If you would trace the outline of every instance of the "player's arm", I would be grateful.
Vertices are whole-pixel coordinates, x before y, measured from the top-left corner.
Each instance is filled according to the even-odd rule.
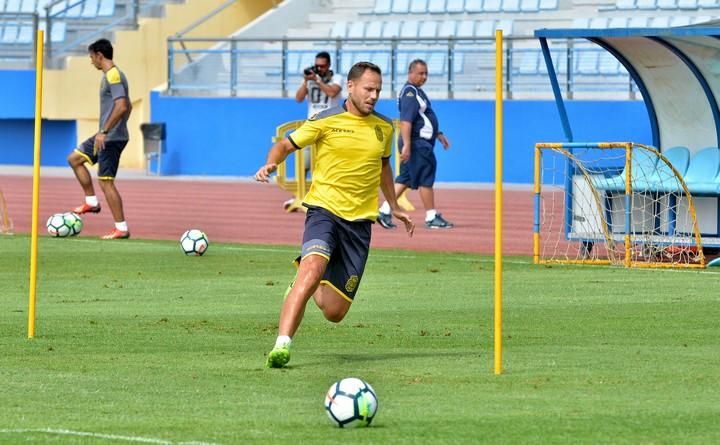
[[[96,149],[100,150],[104,149],[107,133],[119,123],[128,111],[128,99],[125,97],[119,97],[114,100],[113,108],[110,115],[98,134],[95,136],[95,145]]]
[[[298,103],[304,101],[305,97],[306,97],[308,92],[307,83],[307,79],[305,79],[300,86],[296,92],[295,98]]]
[[[411,135],[412,123],[408,121],[404,121],[400,120],[400,132],[403,143],[403,147],[401,152],[400,157],[403,162],[407,162],[410,158],[411,152]]]
[[[318,79],[317,83],[320,89],[330,98],[334,98],[340,94],[341,88],[339,84],[331,82],[323,83],[322,80]]]
[[[381,180],[380,183],[381,189],[386,200],[390,206],[392,215],[403,222],[409,236],[412,237],[415,226],[408,214],[403,212],[399,205],[395,194],[393,173],[390,165],[389,158],[382,158]]]
[[[297,148],[290,139],[286,137],[273,145],[269,151],[266,164],[257,171],[255,175],[255,180],[261,182],[269,182],[269,176],[277,170],[277,166],[281,163],[288,157],[290,153],[294,152]]]

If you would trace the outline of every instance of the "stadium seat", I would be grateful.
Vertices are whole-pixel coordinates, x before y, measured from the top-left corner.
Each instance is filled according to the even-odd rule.
[[[612,17],[609,22],[608,24],[608,28],[625,28],[627,24],[627,18],[623,17]]]
[[[401,26],[400,31],[400,37],[405,38],[418,38],[418,33],[419,23],[416,21],[404,21]]]
[[[647,10],[653,10],[657,9],[655,0],[636,0],[636,6],[638,9]]]
[[[468,13],[478,13],[483,11],[483,5],[482,7],[483,1],[481,0],[466,0],[465,5],[465,11]]]
[[[98,13],[99,5],[99,0],[85,0],[85,2],[81,15],[84,18],[93,18],[97,17]]]
[[[409,11],[409,0],[393,0],[391,12],[395,14],[407,14]]]
[[[37,6],[36,9],[39,14],[43,17],[45,16],[46,10],[45,8],[54,0],[38,0]]]
[[[442,22],[441,21],[438,32],[438,36],[443,38],[448,37],[454,37],[456,34],[457,21],[453,20],[446,20]]]
[[[530,75],[534,75],[538,73],[538,67],[541,55],[538,51],[532,50],[527,51],[523,51],[518,54],[519,56],[518,68],[517,70],[519,74]]]
[[[364,38],[364,33],[365,23],[358,21],[350,24],[346,38]]]
[[[607,52],[602,52],[599,57],[598,64],[598,70],[601,74],[608,75],[615,75],[620,73],[620,64],[618,60],[611,54]]]
[[[34,36],[33,27],[29,25],[20,26],[17,38],[16,43],[21,44],[29,44],[34,42]]]
[[[388,14],[391,12],[392,0],[376,0],[374,9],[373,9],[372,13],[380,15],[381,14]]]
[[[655,17],[650,20],[650,27],[655,28],[668,28],[670,25],[670,17],[668,16],[661,16],[659,17]]]
[[[516,12],[520,11],[520,0],[503,0],[502,2],[502,6],[501,8],[502,12]]]
[[[446,52],[442,51],[433,51],[430,52],[426,61],[429,75],[440,76],[445,75],[446,71],[445,68]]]
[[[464,6],[465,0],[447,0],[446,6],[445,8],[447,13],[463,13],[464,11]]]
[[[292,75],[297,75],[300,71],[300,63],[301,53],[294,51],[288,51],[287,56],[286,64],[287,74]]]
[[[106,17],[114,15],[115,11],[115,0],[100,0],[100,4],[98,10],[98,17]]]
[[[389,38],[398,37],[400,34],[400,22],[396,21],[388,21],[383,28],[382,35],[383,38]]]
[[[697,0],[678,0],[678,8],[681,9],[695,10],[698,9],[698,4]]]
[[[502,1],[500,0],[484,0],[483,5],[483,12],[500,12],[502,5]]]
[[[333,26],[330,32],[330,37],[336,37],[345,38],[347,34],[347,23],[344,21],[336,21],[333,25]]]
[[[658,160],[654,169],[643,176],[638,178],[633,185],[634,190],[650,191],[663,193],[678,192],[677,188],[677,182],[669,180],[675,176],[672,170],[665,162]],[[662,152],[662,154],[672,166],[677,171],[681,177],[686,173],[690,159],[690,154],[688,148],[683,146],[676,146]]]
[[[708,147],[697,152],[691,157],[690,162],[685,175],[685,182],[691,194],[705,195],[708,194],[718,194],[720,183],[720,150],[716,147]]]
[[[459,22],[457,29],[457,37],[464,38],[470,38],[475,36],[475,21],[471,20],[463,20]]]
[[[707,9],[716,9],[720,8],[720,3],[718,3],[718,0],[698,0],[698,5],[700,8]]]
[[[424,21],[420,26],[418,33],[418,36],[422,38],[435,38],[437,35],[437,30],[438,26],[436,21]]]
[[[676,0],[657,0],[657,7],[660,9],[666,10],[670,10],[677,9],[678,5]]]
[[[16,24],[7,23],[4,28],[1,41],[0,42],[5,43],[15,43],[17,40],[19,28]]]
[[[713,19],[709,16],[698,16],[696,17],[691,18],[691,24],[705,23]]]
[[[599,50],[591,49],[581,50],[576,52],[575,65],[575,71],[580,74],[593,75],[597,73],[598,69],[598,63],[600,52]]]
[[[64,11],[67,7],[67,1],[62,1],[58,3],[53,3],[50,9],[50,16],[54,16],[62,12],[64,15]]]
[[[81,16],[82,11],[83,7],[83,3],[76,0],[68,0],[68,9],[65,11],[64,16],[70,18],[77,18]]]
[[[608,27],[609,18],[605,17],[594,17],[590,20],[589,24],[589,28],[594,29],[604,29]]]
[[[13,13],[20,12],[22,4],[21,5],[21,0],[7,0],[4,11],[7,13]]]
[[[382,72],[388,74],[390,65],[390,54],[385,51],[375,51],[370,54],[370,61],[375,64],[380,68]]]
[[[365,31],[365,38],[382,38],[382,30],[384,23],[376,20],[377,21],[372,21],[367,24]]]
[[[558,0],[540,0],[539,6],[540,10],[554,10],[558,9],[559,4]]]
[[[25,13],[34,13],[36,10],[36,0],[22,0],[22,2],[20,8],[20,12]]]
[[[427,11],[430,13],[437,14],[443,14],[446,12],[445,5],[445,0],[429,0],[428,5]]]
[[[618,9],[625,10],[635,9],[636,7],[635,0],[617,0],[616,4],[616,8]]]
[[[464,59],[465,53],[461,51],[456,51],[454,54],[452,64],[453,65],[452,69],[454,74],[462,74],[464,70]]]
[[[654,171],[658,158],[648,151],[639,149],[633,149],[631,161],[631,173],[634,183],[637,178],[645,178]],[[616,175],[608,177],[596,177],[592,179],[597,189],[615,192],[623,192],[625,189],[625,179],[626,173],[624,167],[622,172]]]
[[[670,27],[674,27],[687,26],[690,24],[690,17],[686,16],[673,16],[670,21]]]
[[[520,6],[520,10],[523,12],[538,12],[539,10],[539,0],[521,0]]]
[[[634,16],[629,19],[628,24],[628,28],[644,28],[648,26],[648,17],[642,16]]]
[[[410,7],[409,9],[410,13],[417,13],[422,14],[427,12],[427,4],[428,0],[411,0],[410,3]]]
[[[514,26],[514,21],[510,19],[504,19],[496,22],[493,32],[499,29],[502,30],[504,35],[507,36],[512,35]]]
[[[477,22],[475,30],[475,36],[482,37],[489,37],[493,36],[495,29],[495,22],[492,20],[482,20]]]

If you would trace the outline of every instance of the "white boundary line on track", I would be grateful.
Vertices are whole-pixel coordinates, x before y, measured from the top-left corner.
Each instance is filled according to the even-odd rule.
[[[130,436],[80,431],[76,431],[64,429],[43,428],[39,429],[0,429],[0,434],[24,434],[35,433],[61,435],[77,436],[84,437],[131,442],[155,444],[160,445],[219,445],[214,443],[193,441],[185,442],[174,442],[155,438],[136,436]]]

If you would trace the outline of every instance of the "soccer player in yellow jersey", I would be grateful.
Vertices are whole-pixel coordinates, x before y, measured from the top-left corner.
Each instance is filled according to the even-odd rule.
[[[380,68],[370,62],[358,62],[350,70],[347,77],[348,98],[342,106],[326,110],[312,117],[286,138],[272,145],[265,165],[254,174],[257,181],[268,182],[270,176],[291,152],[316,143],[317,155],[311,187],[302,204],[308,208],[297,275],[287,294],[280,314],[279,333],[275,346],[268,355],[266,367],[277,368],[285,366],[289,362],[291,340],[300,325],[308,301],[311,295],[327,320],[338,323],[343,319],[348,311],[359,286],[368,256],[372,223],[377,219],[378,191],[379,185],[394,216],[404,223],[410,237],[415,227],[409,216],[401,211],[397,203],[390,164],[393,129],[391,120],[373,111],[383,85]]]

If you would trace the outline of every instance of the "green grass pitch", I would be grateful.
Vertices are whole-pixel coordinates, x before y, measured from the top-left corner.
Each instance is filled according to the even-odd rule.
[[[326,322],[312,302],[295,341],[289,369],[264,370],[264,355],[274,343],[282,295],[294,271],[290,261],[297,252],[295,247],[249,246],[213,243],[205,257],[184,257],[177,242],[115,241],[40,238],[37,339],[27,340],[29,237],[0,237],[0,444],[73,444],[158,443],[434,444],[483,443],[518,444],[701,444],[720,443],[720,275],[709,271],[661,271],[592,267],[537,267],[526,258],[507,258],[504,279],[504,375],[493,375],[492,340],[492,258],[469,255],[373,250],[357,300],[346,319],[337,325]],[[324,393],[335,380],[358,375],[376,388],[380,407],[373,426],[362,430],[340,430],[331,425],[323,409]]]

